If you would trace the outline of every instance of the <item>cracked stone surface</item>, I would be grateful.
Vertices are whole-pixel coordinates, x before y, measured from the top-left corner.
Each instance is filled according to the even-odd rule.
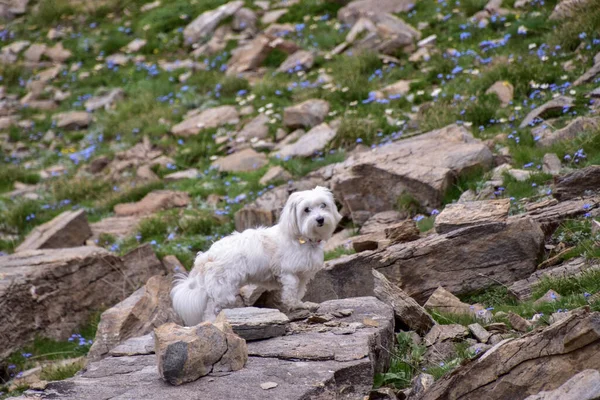
[[[329,301],[322,303],[316,313],[338,316],[325,324],[310,324],[302,320],[292,323],[287,335],[260,341],[248,343],[249,359],[243,370],[226,373],[212,373],[188,384],[174,387],[162,381],[158,374],[156,357],[148,339],[131,339],[122,345],[121,350],[98,362],[90,363],[84,373],[64,381],[52,382],[41,392],[26,392],[22,398],[63,399],[75,400],[82,399],[159,399],[184,400],[199,399],[264,400],[325,399],[362,399],[371,391],[374,374],[388,368],[393,342],[394,315],[392,308],[372,297],[355,298]],[[276,382],[277,386],[269,390],[262,390],[260,384],[264,382]],[[353,333],[339,334],[340,328],[353,327]]]
[[[564,319],[540,331],[532,332],[519,338],[500,342],[481,357],[463,366],[436,382],[420,400],[456,399],[469,400],[521,399],[539,392],[557,389],[579,371],[587,369],[600,369],[600,326],[600,312],[590,312],[584,307],[573,311]]]

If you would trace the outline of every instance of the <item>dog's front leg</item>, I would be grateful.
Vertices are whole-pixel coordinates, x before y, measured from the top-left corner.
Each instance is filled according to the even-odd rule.
[[[302,303],[299,296],[300,286],[300,282],[299,278],[295,275],[291,274],[285,274],[280,276],[281,288],[281,300],[283,304],[288,310],[292,310],[302,308]]]

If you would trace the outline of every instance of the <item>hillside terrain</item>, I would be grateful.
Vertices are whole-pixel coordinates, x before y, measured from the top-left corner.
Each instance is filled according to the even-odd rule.
[[[570,391],[569,384],[585,389],[573,398],[592,399],[600,381],[600,361],[583,355],[600,351],[600,0],[97,0],[4,0],[0,8],[0,397],[74,398],[165,398],[171,387],[158,385],[153,346],[138,349],[153,329],[177,319],[169,304],[170,273],[191,269],[195,255],[231,232],[276,223],[288,195],[322,185],[332,190],[344,219],[325,248],[325,264],[304,299],[322,305],[309,316],[287,318],[279,339],[287,337],[299,356],[270,336],[248,340],[249,360],[243,371],[177,387],[177,397],[210,390],[216,399],[238,384],[241,398],[341,398],[345,387],[358,398],[415,399],[478,398],[550,399]],[[250,386],[278,369],[296,377],[269,389]],[[240,306],[268,306],[269,294],[249,289],[241,293]],[[297,376],[298,360],[313,364]],[[358,350],[351,355],[343,351],[349,342]],[[470,370],[479,377],[470,383]]]

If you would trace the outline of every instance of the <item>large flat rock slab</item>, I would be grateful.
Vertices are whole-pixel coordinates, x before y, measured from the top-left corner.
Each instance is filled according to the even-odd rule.
[[[116,256],[104,249],[95,247],[78,247],[62,249],[30,250],[3,257],[0,266],[0,334],[0,359],[38,335],[65,340],[80,326],[86,323],[91,313],[119,302],[145,283],[148,278],[164,271],[161,263],[154,254],[150,246],[146,245],[133,251],[122,258]]]
[[[329,301],[322,304],[316,313],[325,314],[348,315],[334,318],[334,323],[356,327],[355,333],[337,334],[340,327],[311,324],[304,321],[295,323],[295,328],[285,336],[249,343],[249,360],[242,370],[224,374],[212,373],[193,382],[179,386],[172,386],[162,381],[158,374],[156,358],[150,346],[130,346],[138,352],[148,353],[128,356],[110,356],[100,361],[89,364],[83,374],[64,381],[51,382],[42,393],[26,393],[23,398],[45,398],[77,400],[82,399],[168,399],[179,400],[212,399],[253,400],[273,399],[363,399],[372,388],[374,374],[387,368],[393,346],[393,313],[391,308],[371,297]],[[268,390],[261,389],[261,383],[274,382],[277,386]]]
[[[447,233],[451,231],[469,226],[493,222],[506,222],[509,213],[510,203],[510,199],[502,199],[498,200],[476,201],[461,203],[449,204],[444,209],[435,219],[435,230],[439,233]]]
[[[399,198],[404,195],[409,195],[424,206],[436,207],[440,205],[445,193],[455,181],[456,176],[474,169],[486,170],[492,166],[492,153],[480,140],[476,139],[462,126],[452,125],[411,139],[403,140],[379,147],[375,150],[354,155],[333,167],[331,187],[336,197],[350,212],[354,222],[362,224],[371,216],[379,212],[393,210]]]
[[[84,210],[67,211],[59,215],[50,221],[35,228],[20,245],[16,249],[16,253],[27,250],[48,249],[53,249],[82,246],[89,237],[93,235],[88,223],[86,214]]]
[[[227,309],[223,310],[225,318],[232,327],[234,332],[241,337],[248,341],[255,340],[265,339],[284,335],[286,332],[286,328],[289,321],[288,317],[280,311],[275,309],[248,307],[243,308]]]
[[[600,350],[600,312],[591,313],[581,308],[571,312],[563,319],[540,331],[531,333],[516,339],[502,341],[488,351],[480,358],[470,362],[440,379],[422,396],[421,400],[457,399],[470,400],[490,400],[523,399],[530,395],[534,395],[542,391],[550,391],[558,388],[579,372],[588,369],[600,370],[600,357],[595,356]]]
[[[420,304],[424,304],[428,297],[441,285],[455,295],[471,293],[499,283],[508,284],[527,277],[536,270],[538,256],[543,249],[544,235],[538,224],[530,219],[509,219],[508,223],[491,223],[467,227],[443,235],[434,234],[412,242],[397,244],[378,251],[367,251],[328,262],[323,270],[319,271],[309,286],[304,300],[319,302],[327,299],[369,295],[374,285],[370,269],[375,269],[384,275],[393,284],[399,287]]]

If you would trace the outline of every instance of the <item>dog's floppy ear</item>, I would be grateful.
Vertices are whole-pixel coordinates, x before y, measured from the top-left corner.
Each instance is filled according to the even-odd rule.
[[[298,224],[297,215],[297,207],[300,202],[300,197],[297,192],[291,194],[288,199],[281,213],[279,220],[279,224],[282,229],[286,231],[293,236],[298,236],[300,233],[300,229]]]
[[[327,188],[322,186],[316,186],[314,189],[322,192],[327,196],[329,204],[328,206],[333,210],[333,214],[335,219],[336,226],[339,223],[342,218],[342,215],[338,212],[333,195],[330,189]]]

